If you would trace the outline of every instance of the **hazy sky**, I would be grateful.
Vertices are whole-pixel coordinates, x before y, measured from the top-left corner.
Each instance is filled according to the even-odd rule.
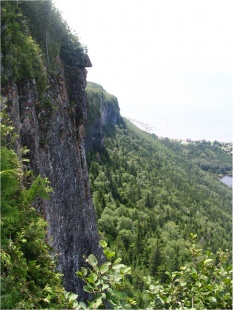
[[[88,69],[88,80],[101,84],[107,92],[114,94],[118,99],[122,115],[151,125],[156,135],[174,138],[187,138],[226,141],[232,141],[233,54],[233,0],[227,0],[96,0],[53,0],[72,29],[78,32],[81,42],[88,47],[88,51],[93,67]]]

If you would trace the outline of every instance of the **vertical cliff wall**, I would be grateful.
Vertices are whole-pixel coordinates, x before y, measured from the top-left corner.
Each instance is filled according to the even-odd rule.
[[[103,146],[105,134],[109,132],[114,130],[115,125],[124,121],[120,115],[120,111],[117,98],[110,94],[105,91],[102,86],[92,82],[88,82],[86,90],[89,105],[88,114],[88,121],[85,127],[86,130],[85,147],[86,152],[93,151],[97,150]]]
[[[88,105],[85,91],[86,83],[86,67],[91,66],[88,56],[84,55],[76,66],[64,66],[60,63],[60,72],[49,80],[47,89],[41,100],[39,97],[35,80],[26,80],[20,83],[9,82],[2,89],[2,94],[6,99],[5,104],[7,112],[10,114],[19,137],[16,142],[16,147],[19,151],[21,146],[26,146],[30,151],[28,155],[30,162],[28,168],[32,169],[36,175],[40,174],[43,177],[47,177],[53,189],[53,193],[48,201],[38,201],[35,206],[44,216],[48,223],[48,235],[55,252],[58,256],[58,265],[60,270],[64,275],[64,285],[67,290],[78,293],[81,299],[85,299],[85,294],[82,290],[82,285],[74,273],[85,263],[83,257],[93,253],[103,260],[102,251],[98,244],[99,240],[94,209],[89,186],[84,144],[85,129],[83,124],[87,121]]]

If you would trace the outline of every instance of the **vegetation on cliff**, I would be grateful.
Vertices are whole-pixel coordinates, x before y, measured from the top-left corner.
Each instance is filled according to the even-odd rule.
[[[104,104],[103,105],[102,108],[109,107],[110,105],[115,116],[118,112],[119,114],[119,108],[118,104],[117,99],[116,97],[106,92],[101,85],[91,82],[87,82],[86,93],[87,91],[88,101],[90,102],[89,111],[89,115],[90,121],[89,119],[88,125],[92,125],[91,124],[97,117],[100,112],[100,103]]]
[[[42,91],[46,85],[46,72],[40,46],[35,41],[30,34],[25,17],[17,5],[12,2],[5,1],[1,3],[1,14],[2,42],[1,46],[2,56],[2,84],[6,83],[11,78],[15,80],[15,82],[19,82],[23,80],[35,78],[37,82],[39,90]]]
[[[53,191],[46,202],[42,202],[39,209],[48,222],[50,242],[57,256],[57,262],[59,269],[63,274],[63,284],[69,291],[78,292],[81,299],[88,295],[83,292],[81,283],[74,272],[85,262],[83,255],[93,253],[99,257],[103,254],[98,242],[99,241],[94,209],[91,198],[88,181],[88,175],[83,142],[85,134],[83,126],[87,115],[87,103],[85,90],[86,82],[86,66],[92,66],[89,59],[78,39],[70,30],[50,1],[5,1],[1,3],[2,15],[2,42],[4,46],[2,53],[2,71],[4,78],[2,87],[3,101],[3,106],[11,118],[18,136],[16,145],[17,153],[21,146],[25,146],[31,150],[22,157],[30,160],[25,169],[32,169],[36,175],[42,175],[50,180]],[[29,49],[27,42],[31,42],[29,46],[36,47],[34,52]],[[36,65],[36,58],[40,60],[41,68]],[[9,57],[10,55],[14,61],[15,69]]]
[[[88,121],[85,127],[86,132],[85,147],[86,151],[93,150],[97,150],[102,147],[105,135],[109,134],[115,130],[115,123],[120,124],[123,120],[120,115],[120,111],[117,99],[116,97],[106,92],[103,87],[95,83],[91,82],[87,82],[86,92],[87,94],[87,99],[89,103],[88,116]]]
[[[91,294],[88,307],[123,307],[140,308],[144,307],[159,308],[179,307],[216,308],[231,308],[230,258],[227,254],[231,249],[231,190],[218,181],[218,174],[228,173],[231,169],[229,158],[218,149],[206,144],[187,146],[178,145],[168,140],[159,140],[156,136],[144,133],[128,122],[120,122],[114,127],[114,121],[109,127],[107,123],[102,127],[107,133],[103,147],[93,150],[87,155],[91,189],[97,215],[100,234],[105,241],[101,243],[108,261],[99,266],[95,255],[89,255],[86,260],[90,267],[76,271],[85,284],[84,290]],[[2,210],[2,243],[1,256],[2,280],[1,297],[3,309],[16,308],[86,308],[86,304],[73,302],[78,296],[67,293],[62,286],[61,277],[56,270],[56,261],[51,258],[53,252],[46,239],[46,222],[34,207],[36,202],[47,198],[50,190],[47,180],[40,177],[36,177],[24,167],[25,150],[16,155],[11,137],[13,131],[7,119],[2,125],[1,170]],[[79,65],[86,50],[68,27],[50,1],[3,1],[1,5],[2,9],[2,81],[4,86],[9,80],[19,83],[27,79],[34,79],[42,98],[46,90],[49,78],[58,73],[60,59],[67,65]],[[119,110],[116,98],[106,92],[97,84],[89,83],[87,89],[90,110],[87,134],[91,134],[91,123],[96,121],[100,114],[100,100],[105,108],[112,107],[112,121]],[[52,111],[51,101],[44,101],[43,110]],[[119,258],[115,259],[115,255],[122,257],[122,264]],[[106,241],[114,251],[106,247]],[[199,246],[194,242],[198,236]],[[40,141],[41,147],[44,147],[44,141]]]
[[[116,97],[106,92],[103,88],[103,87],[97,84],[92,82],[88,82],[87,85],[86,90],[88,102],[90,103],[89,107],[88,116],[89,120],[87,124],[87,129],[88,131],[93,124],[93,123],[98,120],[101,116],[101,109],[104,110],[111,108],[112,113],[113,113],[115,117],[119,112],[119,108],[118,104],[117,99]],[[111,125],[109,124],[104,124],[107,125]]]
[[[77,34],[73,33],[67,24],[62,18],[60,13],[54,6],[51,1],[3,1],[1,4],[1,15],[2,43],[1,47],[2,55],[2,84],[6,83],[10,78],[16,82],[20,82],[26,79],[36,79],[38,90],[42,96],[47,84],[47,79],[51,76],[58,73],[60,69],[59,58],[61,58],[67,65],[74,64],[78,61],[86,51],[86,47],[82,46],[78,38]]]
[[[33,171],[29,172],[27,163],[24,159],[33,156],[34,148],[27,152],[15,153],[19,148],[22,141],[22,136],[16,137],[17,143],[10,139],[18,129],[22,131],[22,119],[14,119],[14,124],[20,123],[19,128],[13,128],[3,116],[1,131],[2,138],[1,159],[1,169],[2,217],[1,226],[2,230],[1,269],[2,280],[1,285],[1,309],[57,308],[61,309],[73,307],[73,296],[69,293],[65,292],[62,281],[62,275],[57,273],[57,258],[49,244],[52,240],[47,240],[47,223],[34,207],[36,203],[37,209],[42,209],[43,201],[48,195],[49,188],[46,179],[33,176]],[[82,57],[85,52],[78,39],[71,31],[54,7],[51,1],[2,1],[1,6],[1,26],[2,38],[1,43],[2,87],[4,96],[10,95],[6,98],[2,98],[2,109],[9,113],[13,111],[12,115],[22,117],[23,111],[29,112],[25,117],[33,128],[32,119],[39,123],[40,131],[33,131],[32,142],[39,140],[41,149],[45,146],[44,132],[48,129],[42,126],[50,120],[55,108],[49,95],[51,85],[50,81],[57,81],[60,77],[61,71],[60,61],[68,65],[74,61],[74,66],[78,64],[82,66]],[[23,99],[19,91],[21,85],[29,85]],[[40,96],[38,101],[37,90]],[[24,109],[25,102],[28,106]],[[30,82],[34,88],[30,88]],[[35,105],[37,110],[33,111]]]

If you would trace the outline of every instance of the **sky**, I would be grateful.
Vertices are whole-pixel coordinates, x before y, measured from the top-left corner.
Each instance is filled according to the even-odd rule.
[[[160,136],[181,139],[204,140],[228,142],[232,141],[233,100],[233,0],[227,0],[64,0],[53,0],[55,6],[59,9],[71,28],[77,32],[82,44],[88,46],[88,54],[94,67],[88,69],[87,80],[100,84],[107,92],[116,96],[120,107],[121,115],[148,124],[152,127],[151,131]]]

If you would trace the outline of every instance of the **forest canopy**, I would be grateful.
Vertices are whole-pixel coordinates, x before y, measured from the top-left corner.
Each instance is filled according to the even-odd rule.
[[[106,259],[103,265],[99,265],[96,257],[92,254],[86,258],[88,266],[75,271],[85,285],[86,291],[91,294],[89,305],[115,307],[144,308],[195,307],[231,308],[232,302],[231,262],[232,232],[232,194],[230,189],[219,181],[219,175],[230,174],[232,170],[231,155],[225,152],[217,141],[213,144],[206,142],[184,145],[143,132],[125,119],[116,125],[105,126],[104,146],[87,153],[90,186],[98,222],[98,226]],[[56,259],[52,259],[53,250],[49,245],[46,233],[47,225],[41,214],[35,209],[35,201],[42,199],[49,199],[50,188],[48,180],[39,176],[34,176],[34,172],[26,169],[25,154],[29,151],[22,148],[19,155],[15,151],[15,136],[12,125],[4,112],[1,119],[1,132],[2,136],[1,153],[2,232],[1,265],[2,282],[1,293],[1,305],[3,309],[55,308],[59,309],[68,308],[86,309],[86,304],[74,302],[79,296],[65,291],[62,285],[62,276],[57,271]],[[61,61],[67,66],[77,64],[77,60],[87,51],[50,1],[1,1],[2,21],[2,81],[3,87],[9,80],[19,83],[34,79],[41,97],[44,93],[50,78],[59,73]],[[99,99],[104,99],[105,107],[111,105],[116,113],[119,109],[116,98],[108,93],[100,86],[89,82],[86,90],[89,103],[89,120],[87,133],[91,132],[92,123],[99,117],[100,109]],[[108,297],[112,304],[106,303]]]
[[[140,292],[144,286],[142,276],[149,275],[165,284],[169,279],[167,272],[174,272],[187,261],[190,242],[189,235],[193,232],[197,233],[199,242],[204,250],[216,253],[221,248],[222,250],[231,249],[231,238],[232,234],[231,221],[231,189],[220,182],[218,174],[231,171],[231,155],[226,153],[217,146],[205,142],[189,145],[185,145],[166,139],[160,139],[156,136],[142,131],[127,120],[122,124],[116,125],[114,130],[106,134],[103,148],[97,152],[92,152],[87,155],[91,190],[97,215],[100,234],[119,255],[124,263],[132,267],[132,272],[126,285],[126,291],[143,307],[142,295]],[[209,162],[209,169],[205,169],[200,163],[204,156]],[[90,111],[95,101],[90,101]],[[215,160],[214,165],[210,159]]]

